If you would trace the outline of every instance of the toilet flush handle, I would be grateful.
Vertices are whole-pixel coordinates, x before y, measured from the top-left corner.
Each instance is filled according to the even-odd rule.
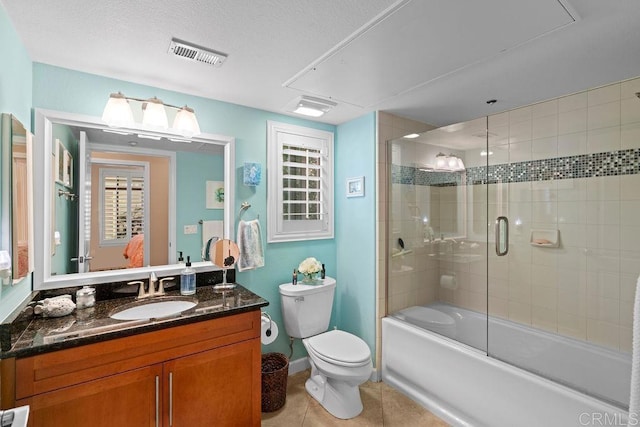
[[[298,302],[302,302],[304,301],[304,297],[298,297],[294,300],[297,304]]]

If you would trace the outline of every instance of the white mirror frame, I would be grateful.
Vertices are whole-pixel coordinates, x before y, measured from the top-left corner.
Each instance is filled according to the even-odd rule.
[[[153,272],[163,276],[179,274],[184,267],[176,264],[128,269],[51,276],[51,241],[52,233],[50,229],[52,179],[50,146],[52,139],[53,124],[60,124],[102,129],[108,127],[100,118],[96,117],[50,110],[36,109],[35,113],[36,133],[36,142],[33,149],[34,179],[34,212],[41,212],[34,219],[35,266],[33,288],[35,290],[60,288],[102,283],[126,281],[147,278]],[[233,239],[234,229],[235,155],[235,138],[222,135],[204,133],[190,139],[193,141],[224,146],[224,238]],[[140,126],[120,130],[166,137],[177,137],[169,132],[159,132]],[[196,262],[191,265],[197,271],[210,271],[220,269],[209,262]],[[174,220],[170,224],[169,239],[175,243],[176,239],[175,213],[173,216]],[[175,179],[172,184],[170,203],[175,208]]]

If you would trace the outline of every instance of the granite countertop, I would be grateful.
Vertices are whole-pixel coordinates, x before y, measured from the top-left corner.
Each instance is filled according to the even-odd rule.
[[[176,316],[161,319],[125,320],[114,320],[108,316],[117,308],[136,301],[134,296],[102,300],[98,300],[93,307],[75,310],[67,316],[56,318],[46,318],[24,313],[20,314],[10,323],[3,324],[0,333],[0,358],[25,357],[48,352],[157,330],[257,310],[268,305],[268,301],[239,285],[232,290],[214,290],[213,286],[197,286],[196,294],[191,296],[198,305]],[[179,290],[169,290],[167,296],[180,296]],[[165,297],[153,297],[159,301]]]

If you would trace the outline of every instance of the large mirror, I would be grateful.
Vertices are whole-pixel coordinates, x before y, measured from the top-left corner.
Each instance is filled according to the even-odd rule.
[[[220,237],[233,237],[234,139],[227,136],[204,134],[188,139],[181,136],[144,127],[121,129],[110,129],[98,118],[51,111],[36,110],[36,132],[39,149],[34,154],[36,165],[36,209],[44,214],[36,223],[38,258],[42,260],[43,269],[36,274],[34,288],[42,289],[143,278],[153,271],[163,274],[178,274],[181,267],[177,264],[180,252],[195,261],[201,260],[209,224],[218,225]],[[194,262],[196,269],[211,269],[211,262]],[[223,198],[213,199],[223,193]]]
[[[33,271],[34,259],[33,229],[32,190],[31,135],[17,118],[9,114],[2,114],[2,204],[3,208],[2,249],[8,252],[11,258],[11,276],[4,280],[5,284],[16,284]]]

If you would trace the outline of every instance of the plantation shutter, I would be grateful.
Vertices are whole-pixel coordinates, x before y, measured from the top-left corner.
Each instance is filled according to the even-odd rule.
[[[275,212],[275,215],[270,215],[268,226],[268,242],[333,238],[333,133],[289,125],[269,122],[269,189],[268,198],[269,212]]]
[[[321,185],[322,173],[322,164],[321,151],[314,148],[297,147],[293,145],[284,145],[283,150],[283,176],[282,181],[283,203],[283,217],[285,221],[320,220],[323,214]]]
[[[101,244],[121,244],[130,240],[133,235],[143,233],[144,227],[144,178],[141,172],[133,171],[106,169],[101,170],[102,205],[101,209],[102,215]]]

